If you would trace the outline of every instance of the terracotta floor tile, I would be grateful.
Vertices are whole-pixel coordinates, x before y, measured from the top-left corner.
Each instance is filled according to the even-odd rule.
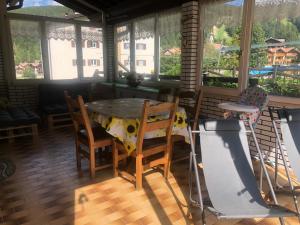
[[[160,172],[156,171],[146,175],[143,182],[144,190],[136,191],[133,184],[119,177],[114,178],[111,168],[97,172],[95,180],[90,180],[88,170],[88,162],[83,160],[83,175],[79,176],[77,171],[74,150],[74,141],[71,128],[53,132],[41,131],[39,144],[34,144],[28,139],[20,139],[12,144],[0,142],[0,157],[10,158],[16,165],[17,170],[15,174],[0,184],[0,225],[8,224],[41,225],[157,225],[168,225],[201,224],[201,214],[199,208],[191,208],[191,216],[188,215],[188,185],[187,181],[188,167],[188,160],[173,165],[170,178],[167,183]],[[208,212],[206,212],[208,225],[278,225],[278,219],[225,220],[219,222],[215,216]],[[290,196],[279,195],[279,203],[293,209],[294,205]],[[296,217],[286,219],[286,225],[295,225],[299,223]],[[280,174],[279,182],[286,183],[284,175]]]

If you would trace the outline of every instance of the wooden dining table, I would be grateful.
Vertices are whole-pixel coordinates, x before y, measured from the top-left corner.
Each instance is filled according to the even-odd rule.
[[[142,116],[143,104],[146,99],[138,98],[124,98],[120,99],[106,100],[101,100],[87,103],[86,105],[90,114],[91,120],[101,125],[110,134],[116,138],[123,143],[125,148],[129,154],[136,149],[137,140],[139,123]],[[184,136],[187,143],[189,143],[189,137],[187,129],[187,116],[184,108],[178,107],[176,114],[172,132],[172,134]],[[145,138],[152,138],[165,136],[165,130],[157,130],[145,133]],[[168,115],[157,115],[149,117],[149,121],[153,121],[157,120],[161,117],[165,117]],[[156,104],[160,103],[159,101],[149,100],[151,104]]]

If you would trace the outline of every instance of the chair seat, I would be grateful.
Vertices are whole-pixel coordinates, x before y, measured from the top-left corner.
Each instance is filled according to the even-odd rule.
[[[100,142],[107,141],[112,143],[112,136],[108,133],[107,133],[105,129],[101,127],[93,127],[92,130],[94,137],[95,145],[99,145],[96,143]],[[78,133],[78,137],[82,142],[86,143],[88,142],[87,133],[85,129],[83,129]],[[103,144],[106,145],[110,145],[108,144]],[[103,145],[102,143],[101,145]]]
[[[185,137],[181,135],[172,135],[172,140],[173,144],[175,142],[182,142],[183,141],[184,142],[185,141]]]
[[[166,137],[156,137],[158,138],[144,139],[143,143],[143,147],[142,148],[144,153],[147,150],[160,146],[168,144],[165,138]],[[123,143],[116,139],[115,141],[118,147],[118,149],[122,149],[124,152],[126,151],[123,145]],[[133,152],[135,153],[130,156],[136,156],[136,151]]]
[[[164,137],[157,137],[159,138],[144,139],[143,144],[143,150],[145,150],[156,147],[162,145],[166,145],[167,143],[166,138]]]

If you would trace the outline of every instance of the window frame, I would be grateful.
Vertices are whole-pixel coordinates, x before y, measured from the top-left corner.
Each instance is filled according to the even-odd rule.
[[[204,19],[203,13],[203,9],[206,4],[199,2],[198,39],[199,39],[197,52],[198,56],[197,73],[198,71],[197,77],[199,77],[199,81],[197,85],[202,87],[205,93],[207,94],[232,96],[233,97],[239,96],[240,93],[248,87],[249,77],[248,73],[251,47],[252,31],[254,19],[255,4],[255,0],[245,0],[244,3],[242,22],[241,48],[241,54],[240,63],[238,84],[238,88],[234,89],[228,88],[214,87],[202,86],[202,65],[204,40],[203,33],[204,35],[203,24]],[[269,95],[270,103],[276,105],[282,105],[282,103],[292,106],[299,105],[299,98],[296,97],[284,96]]]
[[[125,22],[115,24],[114,27],[114,59],[115,63],[114,65],[115,71],[115,75],[114,79],[121,82],[125,80],[119,77],[117,71],[118,73],[117,42],[117,27],[123,26],[127,26],[126,25],[130,27],[130,38],[129,42],[130,50],[130,72],[136,72],[136,62],[135,55],[136,49],[135,32],[135,28],[134,23],[139,21],[140,20],[149,18],[153,18],[154,20],[154,74],[142,74],[151,76],[151,81],[160,81],[160,76],[168,76],[166,75],[161,75],[160,72],[160,44],[158,26],[159,17],[161,14],[168,13],[178,13],[182,14],[182,12],[181,7],[176,7],[171,9],[162,11],[161,12],[149,14],[146,16],[139,17]],[[180,74],[176,74],[173,78],[177,78]],[[182,29],[182,27],[180,27],[180,32]],[[178,79],[174,79],[175,82]],[[149,82],[147,81],[142,81],[145,82]],[[140,48],[139,51],[141,51]]]
[[[106,43],[104,39],[105,27],[101,24],[96,22],[88,21],[83,21],[72,19],[56,18],[52,17],[31,15],[16,13],[12,13],[7,13],[8,17],[8,27],[9,29],[8,36],[10,52],[9,57],[12,63],[11,62],[10,68],[13,76],[9,76],[9,82],[16,84],[53,83],[69,83],[81,81],[88,82],[92,79],[102,81],[107,80],[107,73],[104,73],[104,77],[94,78],[84,77],[83,70],[84,65],[83,61],[82,48],[85,47],[82,42],[81,33],[81,27],[90,27],[101,28],[103,37],[103,58],[105,58],[106,51],[104,51],[106,47]],[[16,79],[15,63],[14,58],[14,54],[10,24],[10,20],[19,20],[33,22],[38,22],[41,29],[41,49],[44,77],[44,79]],[[75,42],[75,46],[77,58],[77,79],[68,79],[54,80],[50,79],[50,74],[48,52],[48,46],[46,30],[46,22],[50,22],[65,23],[74,25],[76,38]],[[105,72],[107,66],[105,60],[103,60],[103,66]]]
[[[252,27],[254,10],[255,0],[244,0],[242,11],[241,31],[240,40],[240,52],[238,82],[238,88],[226,88],[222,87],[206,86],[202,84],[203,76],[203,63],[204,53],[203,55],[204,47],[204,27],[205,19],[204,15],[205,9],[207,5],[212,3],[199,2],[199,6],[198,8],[199,12],[198,29],[198,40],[199,38],[198,47],[198,59],[197,67],[196,71],[198,72],[197,76],[199,79],[197,86],[203,87],[206,92],[211,93],[215,93],[235,96],[242,92],[246,88],[248,84],[248,75],[247,77],[248,72],[250,52]],[[247,71],[247,73],[244,72]]]

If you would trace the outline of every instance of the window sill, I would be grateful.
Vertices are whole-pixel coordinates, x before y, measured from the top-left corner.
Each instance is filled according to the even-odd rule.
[[[282,107],[282,105],[287,106],[293,107],[295,105],[300,107],[300,98],[294,97],[283,96],[279,96],[269,95],[270,102],[269,104]],[[217,87],[209,87],[203,86],[204,94],[212,95],[222,95],[234,97],[238,97],[240,94],[239,90],[237,89],[229,89]]]
[[[161,81],[155,80],[145,80],[141,82],[141,84],[137,87],[145,87],[158,89],[163,87],[178,88],[180,84],[180,81],[176,80],[159,80]],[[126,79],[118,79],[116,82],[116,84],[120,84],[127,85],[127,83]]]
[[[239,89],[235,88],[230,88],[214,87],[203,86],[200,88],[203,88],[204,94],[208,94],[221,95],[232,96],[234,97],[239,96],[240,92]]]
[[[282,106],[282,103],[284,103],[284,106],[294,106],[296,105],[300,107],[300,98],[295,97],[279,96],[270,95],[269,97],[270,101],[270,104],[276,106],[276,105],[281,106]]]
[[[105,80],[105,78],[83,78],[81,79],[75,79],[57,80],[37,79],[15,79],[9,83],[13,84],[11,85],[17,85],[15,86],[22,85],[37,85],[47,83],[59,83],[57,84],[63,83],[61,84],[70,83],[82,83],[97,82],[104,82]]]

